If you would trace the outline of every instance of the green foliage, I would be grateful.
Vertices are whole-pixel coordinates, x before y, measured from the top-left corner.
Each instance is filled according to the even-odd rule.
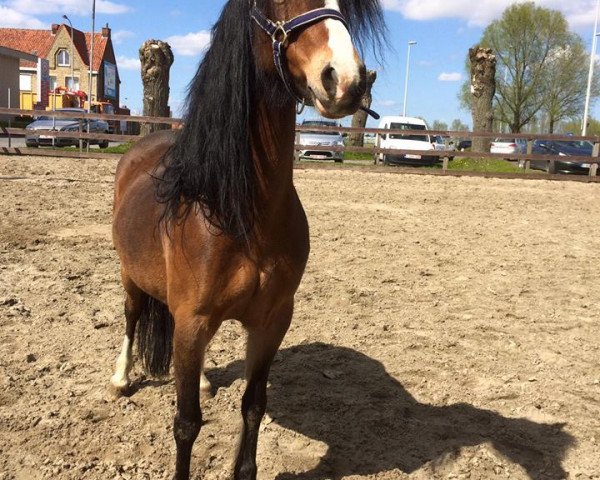
[[[500,173],[536,173],[532,170],[526,171],[518,167],[517,162],[511,162],[499,159],[490,159],[470,158],[457,158],[450,162],[449,163],[448,170],[458,171],[473,172]],[[436,168],[442,168],[441,165],[436,165]]]
[[[463,131],[465,132],[470,130],[469,126],[461,121],[460,119],[454,119],[450,127],[451,132],[452,131]]]
[[[115,146],[109,147],[105,149],[104,149],[99,150],[103,153],[107,153],[122,154],[126,153],[133,147],[134,143],[132,142],[127,142],[129,143],[125,143]]]
[[[445,122],[438,120],[434,120],[430,127],[431,130],[446,131],[448,131],[448,124]]]
[[[492,49],[498,60],[495,111],[496,122],[508,124],[512,132],[519,132],[537,116],[546,117],[547,130],[552,130],[559,121],[572,116],[583,110],[589,60],[583,41],[579,36],[569,31],[568,24],[563,14],[557,11],[536,6],[533,2],[514,3],[506,9],[500,19],[492,22],[485,30],[479,45]],[[463,108],[470,108],[470,80],[463,85],[459,98]],[[600,82],[596,81],[592,96],[600,96]],[[467,58],[467,71],[470,70]]]
[[[559,131],[562,133],[571,133],[575,135],[581,135],[582,131],[582,118],[576,118],[568,121],[562,122],[559,126]],[[587,134],[590,136],[600,136],[600,121],[592,118],[588,120],[588,125]]]

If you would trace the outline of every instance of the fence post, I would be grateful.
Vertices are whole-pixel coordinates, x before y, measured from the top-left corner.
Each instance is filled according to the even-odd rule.
[[[600,142],[596,141],[594,144],[592,155],[593,159],[598,160],[600,156]],[[599,165],[598,167],[598,163],[592,163],[589,170],[589,175],[594,177],[597,176]]]
[[[79,134],[81,135],[83,130],[82,127],[82,118],[78,119],[78,128]],[[79,141],[79,149],[81,155],[83,152],[83,140],[80,136]]]
[[[8,119],[8,148],[12,148],[11,135],[11,131],[10,133],[11,125],[11,117],[9,114]],[[11,90],[12,89],[8,88],[8,107],[10,110],[11,106]]]
[[[376,138],[375,147],[374,151],[373,156],[374,165],[378,165],[378,162],[379,154],[377,151],[380,147],[381,138],[379,134],[376,134]]]
[[[296,146],[295,146],[294,151],[294,158],[295,162],[299,162],[300,160],[300,150],[297,149]],[[301,144],[300,143],[300,132],[296,131],[295,136],[295,145],[297,145]]]
[[[531,155],[533,151],[533,140],[529,139],[527,139],[527,155]],[[531,161],[528,157],[525,161],[525,170],[530,170],[531,165]]]

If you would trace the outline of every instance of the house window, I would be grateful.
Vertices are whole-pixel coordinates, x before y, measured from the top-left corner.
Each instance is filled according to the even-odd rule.
[[[20,74],[20,90],[29,92],[32,91],[32,75],[28,74]]]
[[[54,91],[57,87],[57,77],[55,76],[50,76],[50,91]]]
[[[57,62],[58,66],[70,66],[70,57],[68,52],[66,49],[62,49],[57,52]]]
[[[80,90],[80,86],[79,77],[74,77],[67,76],[65,79],[66,87],[71,91],[76,91]]]

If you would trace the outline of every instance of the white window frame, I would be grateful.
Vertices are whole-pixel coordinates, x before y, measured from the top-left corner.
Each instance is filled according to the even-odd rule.
[[[70,55],[67,49],[60,49],[59,51],[58,49],[56,56],[57,66],[62,67],[67,67],[71,65],[70,61],[71,63]],[[67,62],[65,63],[61,63],[61,55],[62,55],[66,56]],[[66,57],[63,57],[63,61],[64,59]]]
[[[65,76],[65,87],[73,91],[77,91],[80,90],[80,78],[77,76],[73,77],[69,76]],[[73,82],[74,84],[72,88],[69,85],[69,81],[72,77],[74,80]]]

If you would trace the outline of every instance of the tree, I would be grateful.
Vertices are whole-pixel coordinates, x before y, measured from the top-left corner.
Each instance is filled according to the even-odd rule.
[[[469,54],[471,69],[470,75],[471,81],[471,91],[472,97],[471,108],[474,132],[491,132],[493,127],[494,115],[493,103],[496,90],[496,58],[490,48],[474,47],[469,50]],[[489,151],[491,139],[487,138],[478,137],[473,139],[473,151],[480,152],[485,152]]]
[[[372,88],[377,76],[377,72],[368,69],[367,74],[367,80],[366,91],[362,100],[362,105],[367,108],[371,108],[372,98]],[[360,109],[354,114],[352,121],[352,127],[357,128],[365,128],[366,126],[368,115],[364,110]],[[348,145],[362,147],[364,146],[364,134],[360,133],[354,133],[349,136]]]
[[[582,130],[582,117],[576,117],[570,120],[561,122],[559,126],[559,131],[562,133],[571,133],[576,135],[580,135]],[[588,129],[587,133],[591,136],[600,136],[600,120],[589,118],[588,121]]]
[[[438,120],[434,120],[431,126],[431,130],[444,131],[448,131],[448,124],[445,122]]]
[[[168,104],[170,89],[169,84],[170,72],[170,68],[174,61],[174,57],[171,48],[168,43],[158,40],[148,40],[140,47],[139,54],[142,68],[141,73],[144,90],[143,103],[143,112],[144,116],[150,116],[169,117],[170,113]],[[167,128],[166,126],[154,124],[143,124],[141,130],[142,135],[146,135],[154,131]]]
[[[589,62],[582,59],[583,43],[579,37],[569,31],[567,22],[562,13],[537,6],[532,2],[514,4],[506,9],[500,19],[493,22],[485,29],[480,45],[491,49],[497,58],[498,65],[496,79],[497,88],[494,105],[494,114],[497,122],[508,124],[512,132],[518,133],[537,116],[542,113],[552,119],[550,123],[555,124],[561,119],[573,115],[579,104],[578,96],[584,95],[586,89],[579,84],[580,70],[586,72]],[[470,107],[472,99],[469,84],[465,84],[460,94],[461,104]]]
[[[459,119],[454,119],[450,127],[451,132],[452,131],[469,131],[469,126],[464,123]]]
[[[589,56],[580,37],[571,33],[571,38],[565,46],[553,52],[549,59],[549,70],[546,81],[546,93],[543,105],[543,111],[547,117],[549,133],[553,133],[556,125],[563,119],[574,117],[584,110],[585,95],[587,86]],[[596,75],[592,92],[594,96],[598,96],[600,84]]]

